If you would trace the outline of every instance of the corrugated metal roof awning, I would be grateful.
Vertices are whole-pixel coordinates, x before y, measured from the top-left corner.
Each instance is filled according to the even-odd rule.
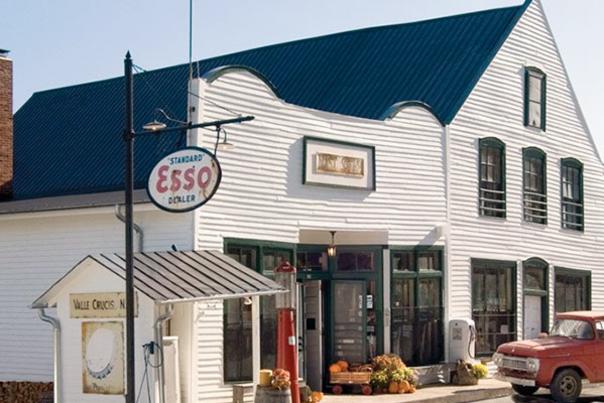
[[[134,254],[134,288],[158,303],[167,303],[236,298],[260,295],[271,295],[288,291],[277,283],[217,251],[196,251],[180,252],[147,252]],[[89,255],[84,261],[91,259],[108,270],[125,279],[125,259],[123,255],[115,254]],[[32,304],[32,308],[47,307],[50,296],[74,270],[80,266],[80,262],[53,285]]]

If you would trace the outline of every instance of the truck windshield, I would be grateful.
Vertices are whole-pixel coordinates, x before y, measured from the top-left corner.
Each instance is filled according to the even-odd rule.
[[[554,324],[551,332],[551,336],[561,336],[573,338],[578,339],[593,339],[593,329],[590,323],[586,321],[570,319],[558,319]]]

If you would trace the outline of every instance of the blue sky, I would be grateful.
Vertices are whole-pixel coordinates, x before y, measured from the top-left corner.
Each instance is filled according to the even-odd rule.
[[[0,48],[9,49],[15,68],[14,97],[16,110],[36,91],[107,78],[122,74],[124,53],[129,49],[132,53],[136,64],[148,69],[183,63],[188,60],[188,0],[2,0],[0,4]],[[398,23],[518,4],[523,0],[229,0],[194,0],[194,60],[274,43],[370,26]],[[575,90],[599,149],[604,153],[604,114],[601,110],[604,91],[604,23],[604,2],[600,0],[542,0]]]

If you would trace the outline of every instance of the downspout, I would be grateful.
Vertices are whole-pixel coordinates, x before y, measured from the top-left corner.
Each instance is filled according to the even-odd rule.
[[[156,319],[154,326],[155,332],[155,342],[159,351],[156,355],[156,360],[155,364],[156,370],[156,376],[158,381],[159,395],[159,403],[165,403],[165,368],[163,344],[163,323],[171,318],[173,314],[173,304],[167,304],[167,311]]]
[[[133,228],[136,233],[137,233],[138,237],[138,252],[143,252],[144,240],[144,235],[142,227],[135,223],[133,223]],[[125,223],[126,219],[121,210],[122,205],[116,204],[115,207],[115,215],[121,222]]]
[[[59,320],[46,314],[44,308],[39,308],[38,315],[41,320],[50,324],[53,328],[53,358],[54,366],[53,389],[53,401],[56,403],[62,403],[61,394],[61,378],[60,374],[61,364],[61,329]]]

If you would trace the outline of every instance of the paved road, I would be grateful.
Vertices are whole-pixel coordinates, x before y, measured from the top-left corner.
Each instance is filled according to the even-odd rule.
[[[529,398],[520,396],[515,394],[508,397],[488,400],[488,402],[497,403],[547,403],[554,402],[547,389],[542,389],[534,396]],[[576,402],[579,403],[604,402],[604,386],[584,386],[581,398]]]

